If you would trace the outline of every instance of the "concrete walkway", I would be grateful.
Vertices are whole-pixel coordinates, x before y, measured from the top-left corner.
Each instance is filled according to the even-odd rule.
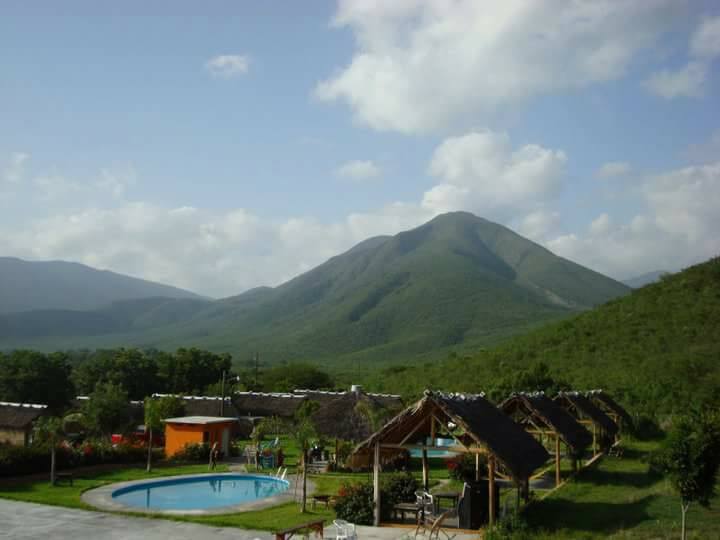
[[[211,526],[158,519],[134,517],[5,500],[0,499],[0,538],[58,540],[92,540],[100,538],[111,540],[230,540],[269,540],[274,538],[270,532]],[[358,540],[395,540],[412,538],[413,529],[381,528],[358,526],[357,531]],[[326,527],[325,537],[335,539],[334,526]],[[455,540],[478,539],[477,535],[456,535]]]

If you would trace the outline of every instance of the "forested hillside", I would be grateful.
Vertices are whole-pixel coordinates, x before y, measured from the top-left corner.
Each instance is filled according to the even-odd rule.
[[[426,387],[463,391],[490,391],[497,388],[539,384],[537,380],[548,377],[580,389],[606,388],[635,411],[671,413],[691,402],[708,398],[720,399],[720,257],[663,278],[660,282],[649,285],[588,312],[510,340],[496,348],[478,351],[470,356],[452,358],[443,362],[392,368],[366,378],[366,384],[377,390],[400,391],[409,395],[418,393]]]

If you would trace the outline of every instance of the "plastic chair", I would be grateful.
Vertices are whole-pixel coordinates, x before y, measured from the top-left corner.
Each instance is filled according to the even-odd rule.
[[[355,525],[344,520],[338,519],[333,521],[337,531],[336,534],[336,540],[357,540]]]

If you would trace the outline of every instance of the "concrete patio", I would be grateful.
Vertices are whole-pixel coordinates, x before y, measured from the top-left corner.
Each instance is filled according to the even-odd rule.
[[[224,539],[243,540],[269,540],[275,537],[269,532],[210,526],[159,519],[135,517],[6,500],[0,500],[0,538],[28,539],[79,540],[93,540],[99,538],[114,540],[199,540],[207,539],[220,540]],[[357,532],[358,540],[396,540],[412,538],[413,529],[391,528],[382,528],[359,526]],[[335,539],[335,530],[332,525],[325,529],[325,538]],[[454,539],[461,540],[478,539],[477,535],[456,535]]]

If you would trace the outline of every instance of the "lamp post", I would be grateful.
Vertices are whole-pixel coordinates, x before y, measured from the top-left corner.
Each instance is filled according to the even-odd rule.
[[[221,390],[220,415],[222,418],[224,415],[224,409],[225,389],[225,385],[227,372],[224,369],[222,373]],[[240,382],[240,376],[234,376],[229,380],[236,382]]]

